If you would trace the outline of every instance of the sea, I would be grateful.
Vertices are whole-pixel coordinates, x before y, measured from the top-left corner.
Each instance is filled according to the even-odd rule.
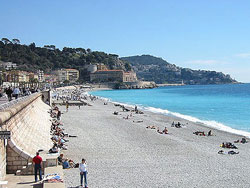
[[[173,86],[168,86],[151,89],[140,89],[108,90],[94,91],[90,94],[101,97],[113,102],[118,102],[129,106],[133,106],[137,105],[140,109],[172,116],[176,116],[191,121],[203,124],[221,130],[246,136],[250,138],[250,84],[227,84],[223,85],[195,85]]]

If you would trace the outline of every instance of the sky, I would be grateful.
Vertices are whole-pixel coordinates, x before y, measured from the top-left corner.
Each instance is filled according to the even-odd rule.
[[[162,58],[167,61],[182,67],[195,69],[219,71],[230,75],[238,81],[250,83],[250,0],[151,0],[58,0],[44,0],[40,1],[30,0],[0,0],[0,38],[6,38],[11,39],[16,38],[20,40],[22,44],[29,44],[33,42],[38,46],[42,46],[52,44],[61,49],[64,47],[76,47],[89,48],[95,51],[102,51],[119,55],[120,57],[147,54]]]

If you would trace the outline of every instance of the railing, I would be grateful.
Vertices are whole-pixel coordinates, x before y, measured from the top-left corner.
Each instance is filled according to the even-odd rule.
[[[36,93],[38,92],[34,93],[33,94],[21,97],[20,97],[17,99],[15,99],[11,101],[7,101],[6,103],[0,104],[0,112],[3,111],[8,108],[16,104],[29,98],[35,94],[38,94]]]

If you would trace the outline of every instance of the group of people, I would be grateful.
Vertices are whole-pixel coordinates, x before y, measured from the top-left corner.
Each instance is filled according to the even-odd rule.
[[[61,116],[61,112],[57,106],[53,105],[51,110],[50,112],[52,119],[53,117],[51,128],[51,132],[52,138],[51,138],[54,144],[52,148],[50,149],[51,153],[59,153],[61,149],[62,150],[66,150],[67,148],[65,144],[65,143],[69,141],[69,140],[66,139],[67,135],[69,137],[71,136],[65,133],[64,134],[64,129],[62,127],[63,125],[59,120]],[[76,163],[72,160],[64,157],[63,153],[61,153],[58,158],[58,164],[61,165],[62,165],[63,169],[78,168],[79,168],[80,172],[80,183],[82,187],[84,181],[84,187],[87,188],[87,169],[86,160],[84,159],[83,158],[81,163]],[[76,136],[72,136],[70,137],[74,137]],[[59,113],[59,117],[58,115]]]
[[[10,87],[10,86],[6,88],[5,87],[4,92],[7,96],[9,101],[10,101],[14,98],[13,97],[16,99],[18,99],[18,97],[22,96],[26,96],[39,91],[39,89],[37,88],[29,88],[21,87],[23,88],[15,87]]]
[[[50,112],[52,118],[53,118],[51,126],[51,131],[50,131],[52,136],[51,139],[53,142],[53,147],[48,151],[51,153],[58,153],[60,149],[67,150],[67,146],[64,144],[69,141],[66,138],[67,134],[64,133],[64,129],[61,127],[63,126],[61,122],[59,121],[61,116],[61,112],[57,106],[53,106]]]

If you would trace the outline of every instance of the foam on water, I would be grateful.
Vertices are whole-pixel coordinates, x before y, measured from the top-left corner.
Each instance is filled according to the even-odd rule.
[[[169,115],[181,118],[192,122],[197,123],[203,124],[209,127],[215,128],[216,129],[228,132],[235,134],[246,136],[246,137],[250,138],[250,133],[240,130],[234,129],[221,123],[214,121],[209,121],[201,120],[195,117],[190,116],[181,114],[176,112],[170,112],[170,111],[158,108],[150,107],[145,107],[144,109],[148,111],[150,111],[154,113],[158,113],[166,115]]]

